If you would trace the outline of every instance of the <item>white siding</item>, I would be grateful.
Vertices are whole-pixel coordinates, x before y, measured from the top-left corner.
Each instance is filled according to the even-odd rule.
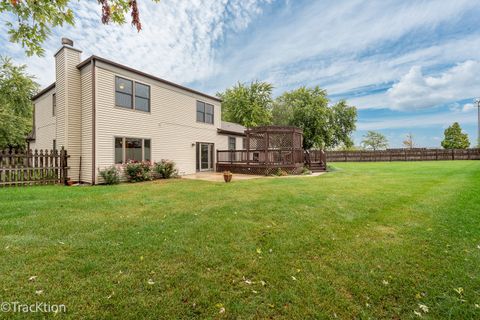
[[[52,107],[53,101],[52,97],[55,92],[55,88],[52,89],[34,101],[35,109],[35,129],[36,140],[29,144],[31,149],[47,149],[49,150],[53,148],[53,140],[56,139],[56,117],[52,115]],[[57,141],[57,148],[59,145]]]
[[[57,143],[58,149],[62,146],[66,146],[66,117],[67,111],[65,107],[66,101],[66,71],[65,50],[60,50],[62,51],[58,52],[55,58],[56,80],[56,103],[57,107],[56,116],[56,122],[57,130],[56,128]]]
[[[242,141],[243,137],[239,136],[229,135],[223,134],[219,134],[217,138],[217,145],[216,149],[221,150],[228,150],[229,144],[228,146],[229,137],[235,137],[236,139],[236,150],[240,150],[243,149],[243,143]]]
[[[74,181],[79,181],[80,169],[81,143],[81,125],[82,119],[81,96],[82,92],[80,72],[76,67],[80,62],[80,53],[74,50],[65,49],[66,55],[66,66],[67,76],[66,89],[67,125],[66,129],[67,135],[67,141],[66,145],[67,151],[70,156],[68,163],[70,168],[69,173],[70,178]]]
[[[127,137],[151,139],[152,162],[167,159],[175,161],[181,174],[187,174],[196,172],[195,142],[219,143],[219,136],[216,129],[220,127],[221,108],[219,102],[168,85],[127,71],[100,63],[96,69],[96,110],[97,168],[102,169],[114,163],[114,137]],[[142,82],[151,86],[151,112],[147,113],[115,107],[115,75]],[[214,105],[214,124],[196,123],[196,103],[197,99]]]
[[[93,130],[92,123],[93,119],[92,90],[92,76],[91,67],[87,66],[81,70],[81,86],[82,90],[81,101],[81,155],[82,159],[81,172],[81,182],[92,183],[92,162]]]

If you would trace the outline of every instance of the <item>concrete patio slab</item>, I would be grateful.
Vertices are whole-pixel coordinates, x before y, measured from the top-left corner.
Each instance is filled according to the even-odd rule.
[[[309,175],[299,175],[277,176],[251,175],[245,174],[240,174],[234,173],[233,176],[232,181],[247,180],[262,178],[292,178],[311,177],[315,177],[323,174],[327,172],[316,172]],[[223,173],[221,172],[198,172],[198,173],[186,175],[182,176],[183,179],[188,179],[208,181],[215,182],[224,182]]]
[[[221,172],[198,172],[198,173],[182,176],[183,179],[189,179],[200,180],[216,182],[224,182],[223,173]],[[243,180],[248,180],[252,179],[265,178],[265,176],[258,175],[236,174],[234,172],[233,176],[232,181]]]

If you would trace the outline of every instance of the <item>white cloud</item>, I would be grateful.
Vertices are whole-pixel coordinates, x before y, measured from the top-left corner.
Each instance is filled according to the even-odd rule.
[[[428,108],[434,106],[468,98],[474,96],[480,92],[480,63],[477,61],[466,61],[455,66],[449,69],[437,76],[424,76],[420,66],[412,67],[409,72],[405,75],[387,91],[386,96],[392,109],[402,110],[421,109]]]
[[[218,1],[204,0],[177,1],[171,0],[163,0],[158,4],[151,1],[139,1],[140,17],[143,28],[139,33],[128,23],[122,26],[112,25],[103,26],[100,20],[100,7],[96,1],[86,1],[72,2],[73,9],[77,18],[75,27],[56,28],[50,38],[45,44],[46,54],[43,58],[26,58],[20,46],[7,42],[6,34],[0,35],[0,40],[6,45],[0,51],[7,55],[14,56],[16,61],[27,64],[31,73],[36,75],[44,86],[54,81],[54,66],[53,55],[60,46],[60,37],[65,36],[74,40],[75,46],[83,51],[83,58],[95,54],[174,81],[184,83],[206,79],[213,76],[221,67],[216,63],[217,51],[216,44],[222,41],[226,34],[234,34],[243,30],[258,16],[262,13],[262,6],[271,3],[273,0],[222,0]]]

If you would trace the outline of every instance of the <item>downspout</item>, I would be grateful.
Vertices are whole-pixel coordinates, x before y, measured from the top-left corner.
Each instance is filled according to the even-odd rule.
[[[91,61],[92,81],[92,185],[95,185],[96,171],[96,116],[96,93],[95,68],[95,60],[93,57]]]

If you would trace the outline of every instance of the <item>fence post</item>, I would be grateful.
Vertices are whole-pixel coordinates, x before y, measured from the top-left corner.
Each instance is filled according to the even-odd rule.
[[[62,146],[60,154],[61,158],[60,160],[61,162],[61,169],[63,182],[66,186],[67,184],[67,174],[68,176],[67,167],[67,152],[64,148],[63,146]]]
[[[451,149],[452,151],[451,150],[452,156],[452,160],[455,160],[454,151],[456,149]]]

